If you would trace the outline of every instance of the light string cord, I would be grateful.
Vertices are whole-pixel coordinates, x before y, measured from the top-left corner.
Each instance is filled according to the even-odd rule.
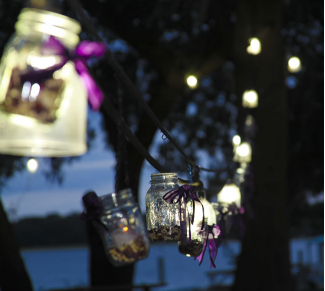
[[[168,161],[168,153],[167,144],[166,140],[167,138],[162,132],[162,136],[161,137],[164,143],[165,159],[165,168],[167,172],[168,170],[166,169],[168,169],[167,165]]]
[[[126,142],[125,137],[123,131],[121,127],[121,122],[117,125],[117,149],[116,158],[117,162],[116,164],[115,187],[115,191],[121,190],[121,175],[123,171],[123,173],[124,183],[126,188],[129,188],[130,181],[128,171],[129,171],[128,166],[127,155]],[[118,112],[120,116],[120,121],[125,121],[124,120],[123,115],[123,93],[120,88],[120,86],[118,86],[117,96],[118,106]],[[119,80],[116,78],[117,83],[119,84]]]
[[[186,160],[190,164],[194,167],[199,167],[201,170],[211,172],[219,172],[219,169],[210,169],[202,167],[189,158],[183,150],[178,144],[172,137],[167,130],[159,120],[138,91],[125,72],[121,66],[116,60],[106,44],[107,50],[105,56],[108,63],[112,68],[115,72],[119,79],[131,94],[134,98],[135,97],[140,104],[155,124],[175,147]],[[95,27],[92,23],[79,1],[80,0],[68,0],[69,3],[73,10],[75,10],[81,19],[81,21],[83,24],[96,40],[105,43],[101,37],[98,33]]]

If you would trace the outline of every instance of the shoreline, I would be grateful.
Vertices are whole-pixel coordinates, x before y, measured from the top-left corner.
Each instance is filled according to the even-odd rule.
[[[86,244],[83,244],[79,245],[62,245],[44,246],[38,246],[24,247],[20,248],[20,251],[24,252],[27,251],[35,251],[50,250],[67,249],[81,249],[88,248],[88,245]]]
[[[20,251],[24,252],[27,251],[34,251],[53,250],[61,250],[65,249],[69,250],[74,249],[87,249],[89,245],[85,244],[76,244],[74,245],[64,245],[38,246],[22,247],[21,246]],[[179,242],[175,241],[161,241],[151,242],[150,240],[150,245],[152,246],[167,245],[176,244]],[[223,245],[227,245],[229,243],[236,242],[240,242],[239,240],[231,239],[228,240],[223,242]]]

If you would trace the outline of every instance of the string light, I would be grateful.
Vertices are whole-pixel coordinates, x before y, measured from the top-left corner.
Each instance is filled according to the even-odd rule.
[[[241,139],[239,135],[235,135],[232,140],[233,145],[237,146],[241,143]]]
[[[30,173],[32,173],[36,172],[38,167],[38,163],[37,160],[33,159],[29,159],[27,163],[27,168]]]
[[[247,90],[243,92],[242,103],[243,107],[250,108],[254,108],[258,106],[258,95],[256,91],[254,90]]]
[[[187,83],[189,87],[193,89],[197,87],[197,82],[198,84],[197,78],[195,76],[191,75],[192,76],[187,77]]]
[[[258,38],[250,38],[249,41],[250,45],[247,48],[247,53],[254,55],[258,55],[261,51],[261,43]]]
[[[288,62],[288,68],[289,72],[293,73],[298,72],[301,70],[301,62],[299,58],[297,57],[291,57]]]
[[[226,184],[222,189],[217,195],[218,202],[221,203],[229,204],[234,203],[239,207],[241,206],[241,195],[239,187],[238,187],[234,184]]]
[[[243,163],[247,163],[251,162],[251,156],[252,152],[250,144],[246,142],[244,142],[239,145],[239,146],[236,147],[235,152],[234,161],[236,162]]]

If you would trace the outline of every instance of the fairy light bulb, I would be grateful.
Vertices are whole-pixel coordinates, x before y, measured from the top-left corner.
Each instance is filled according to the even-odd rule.
[[[251,158],[252,152],[250,144],[246,142],[244,142],[237,146],[235,150],[234,161],[236,162],[243,163],[247,163],[251,162]]]
[[[233,145],[236,146],[237,146],[241,143],[241,139],[239,135],[235,135],[232,140]]]
[[[258,95],[256,91],[254,90],[247,90],[243,92],[242,103],[243,107],[250,108],[254,108],[258,106]]]
[[[291,57],[288,62],[288,68],[289,72],[293,73],[298,72],[301,70],[301,62],[299,58],[297,57]]]
[[[247,143],[246,144],[242,144],[239,148],[238,146],[238,154],[243,157],[245,157],[249,155],[250,151],[250,149]]]
[[[38,167],[38,163],[36,159],[29,159],[27,163],[27,168],[30,173],[35,173],[37,171]]]
[[[241,195],[239,187],[234,184],[226,184],[222,189],[217,195],[217,199],[219,203],[221,203],[230,204],[235,203],[237,207],[240,207],[241,203]]]
[[[196,87],[198,82],[196,77],[192,75],[188,77],[187,78],[187,83],[189,87],[193,89],[194,88]]]
[[[247,53],[254,55],[258,55],[261,51],[261,43],[259,39],[257,38],[250,38],[249,41],[250,45],[247,48]]]

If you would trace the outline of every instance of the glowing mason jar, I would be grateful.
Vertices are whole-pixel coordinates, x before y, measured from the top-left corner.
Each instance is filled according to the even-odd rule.
[[[187,224],[187,229],[186,236],[181,238],[181,239],[178,243],[178,247],[179,253],[186,255],[188,257],[195,257],[199,256],[203,249],[204,244],[206,237],[206,228],[208,221],[208,217],[203,217],[203,211],[202,206],[199,202],[190,200],[187,203],[187,207],[190,219],[190,223]],[[191,223],[193,219],[193,224]],[[205,214],[205,207],[204,212]]]
[[[107,228],[106,232],[103,226],[96,226],[103,240],[105,250],[111,263],[115,266],[120,266],[135,262],[146,258],[149,253],[149,239],[145,227],[141,213],[138,206],[134,201],[131,189],[126,189],[116,193],[112,193],[99,197],[99,199],[104,206],[104,210],[100,218],[101,223]]]
[[[86,138],[87,98],[85,89],[75,69],[73,62],[67,60],[63,53],[47,45],[51,37],[59,40],[65,49],[73,50],[79,42],[78,34],[81,29],[78,22],[65,16],[44,10],[32,9],[23,9],[15,26],[16,32],[7,45],[0,66],[0,153],[24,156],[50,156],[54,157],[80,155],[86,152]]]
[[[186,205],[184,201],[181,202],[181,214],[180,211],[180,207],[179,203],[173,204],[169,204],[162,198],[166,193],[179,187],[178,183],[178,177],[177,173],[163,173],[159,174],[151,174],[151,186],[146,195],[146,216],[147,228],[150,240],[155,241],[176,240],[176,241],[180,240],[181,234],[180,228],[181,226],[180,220],[185,221],[186,213]],[[185,226],[185,232],[186,230],[186,224]]]

